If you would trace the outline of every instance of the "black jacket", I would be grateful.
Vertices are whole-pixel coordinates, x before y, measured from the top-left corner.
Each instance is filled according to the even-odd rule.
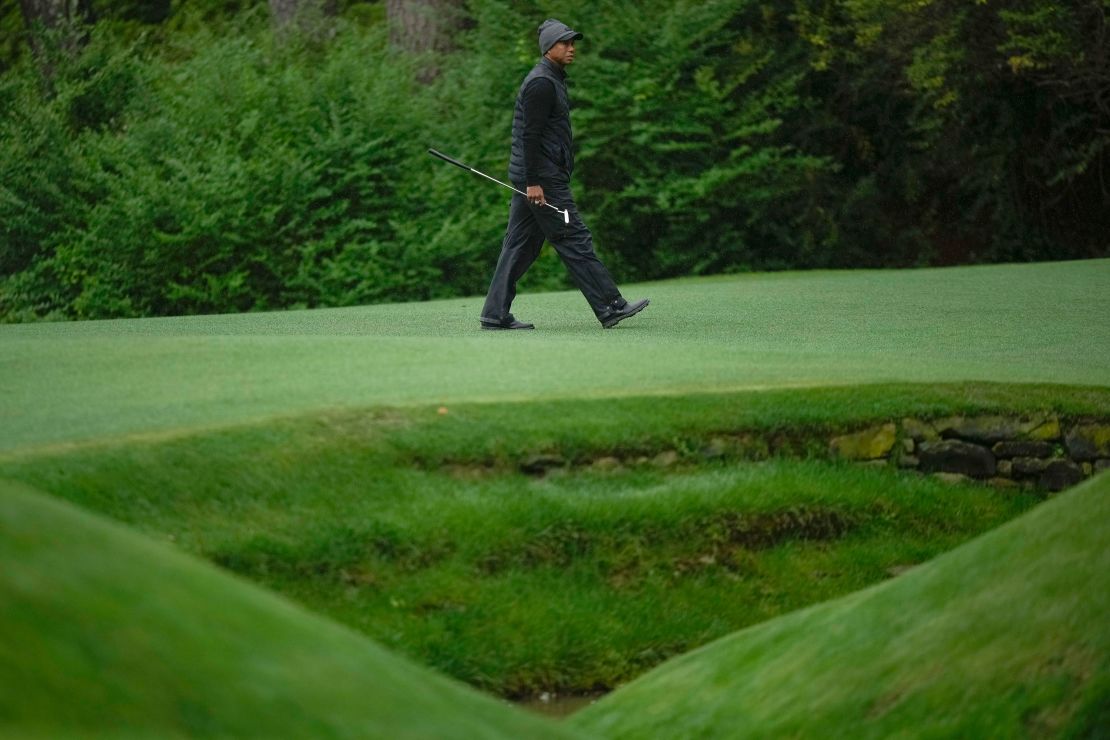
[[[568,183],[573,169],[573,138],[570,119],[570,107],[565,80],[566,74],[561,66],[545,58],[541,59],[525,78],[519,89],[514,113],[509,171],[510,180],[519,186],[533,185],[551,181]],[[539,135],[539,156],[533,161],[526,157],[526,105],[530,93],[535,91],[534,85],[554,85],[555,98],[544,121],[528,121],[528,135]],[[532,164],[535,171],[529,173],[526,164]]]

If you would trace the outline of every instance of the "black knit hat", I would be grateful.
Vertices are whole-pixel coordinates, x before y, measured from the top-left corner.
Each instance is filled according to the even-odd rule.
[[[578,40],[584,38],[583,34],[571,29],[565,24],[555,19],[547,19],[538,27],[538,37],[541,56],[545,54],[555,43],[572,39]]]

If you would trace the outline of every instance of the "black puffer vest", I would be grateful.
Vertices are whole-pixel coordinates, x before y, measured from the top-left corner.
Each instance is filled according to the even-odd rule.
[[[556,93],[556,101],[542,135],[541,146],[543,154],[539,174],[541,180],[569,181],[573,168],[572,134],[570,118],[570,107],[565,81],[565,74],[559,66],[543,57],[522,82],[517,96],[512,129],[512,141],[509,168],[510,181],[519,185],[541,183],[526,183],[523,134],[524,130],[523,92],[536,78],[543,77],[553,81]]]

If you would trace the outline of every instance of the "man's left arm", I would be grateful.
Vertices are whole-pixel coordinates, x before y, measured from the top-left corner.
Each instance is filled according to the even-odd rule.
[[[543,132],[555,103],[556,96],[553,83],[543,78],[539,78],[532,81],[523,92],[523,107],[524,121],[523,142],[527,197],[530,203],[543,206],[546,202],[542,187],[539,183],[539,170],[543,155],[542,148],[542,140]]]

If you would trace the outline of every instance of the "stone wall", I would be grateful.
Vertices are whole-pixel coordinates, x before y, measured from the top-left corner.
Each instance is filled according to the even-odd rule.
[[[1060,491],[1110,467],[1110,421],[1104,419],[1070,418],[1050,413],[1034,416],[977,415],[930,419],[908,418],[876,424],[858,431],[821,431],[810,428],[718,432],[707,438],[685,439],[680,445],[660,447],[649,443],[642,447],[568,456],[558,449],[526,453],[518,460],[445,464],[458,475],[474,475],[492,471],[507,463],[528,475],[543,476],[590,468],[600,471],[618,471],[629,467],[646,466],[669,469],[701,464],[767,460],[771,458],[817,459],[845,459],[868,465],[894,467],[916,474],[927,474],[951,481],[973,480],[998,486]]]
[[[829,444],[829,453],[834,457],[876,464],[891,464],[906,469],[956,480],[970,478],[1002,486],[1020,486],[1060,491],[1110,467],[1110,423],[1097,420],[1062,420],[1057,414],[1029,417],[985,416],[966,417],[960,416],[931,420],[909,418],[834,437]]]

